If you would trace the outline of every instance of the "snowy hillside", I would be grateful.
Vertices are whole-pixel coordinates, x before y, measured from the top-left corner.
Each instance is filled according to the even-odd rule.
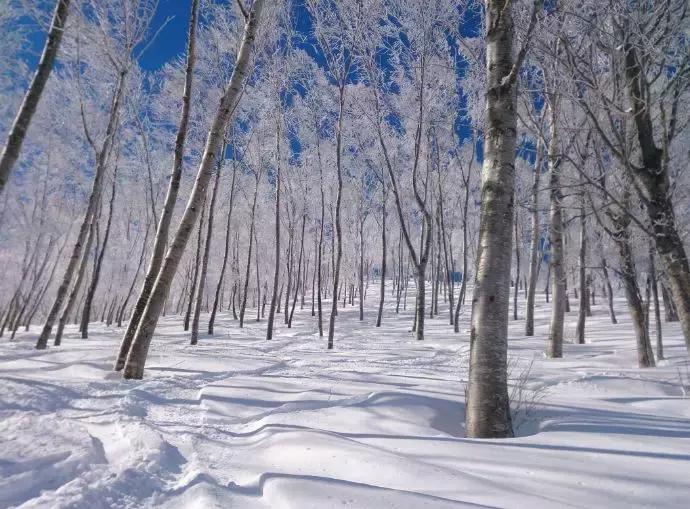
[[[364,324],[358,322],[356,306],[341,311],[335,351],[327,352],[308,309],[296,311],[295,325],[289,330],[279,323],[275,341],[264,340],[265,324],[253,320],[243,331],[224,313],[213,337],[202,336],[198,347],[189,346],[179,317],[166,317],[158,327],[144,381],[125,381],[109,370],[122,330],[94,327],[91,339],[81,340],[70,327],[62,347],[34,351],[36,328],[0,345],[0,507],[45,508],[337,508],[383,508],[530,507],[685,508],[690,496],[690,400],[683,392],[681,380],[688,384],[688,364],[677,324],[665,324],[667,360],[654,369],[637,369],[633,331],[619,301],[622,323],[611,326],[604,306],[595,306],[585,345],[566,344],[564,359],[548,360],[543,357],[549,307],[539,295],[535,338],[522,338],[522,321],[511,324],[510,347],[514,416],[518,439],[474,440],[464,438],[463,380],[467,372],[467,316],[463,316],[463,334],[452,335],[444,317],[428,321],[427,341],[417,343],[409,332],[410,310],[394,321],[394,310],[388,308],[382,329],[374,328],[375,314],[368,308]],[[575,312],[568,315],[567,330],[574,326]]]

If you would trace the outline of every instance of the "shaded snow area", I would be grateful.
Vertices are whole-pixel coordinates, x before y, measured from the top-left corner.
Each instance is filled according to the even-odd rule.
[[[417,343],[410,334],[411,306],[397,318],[389,302],[382,329],[374,328],[377,294],[371,286],[363,324],[358,321],[358,308],[349,306],[338,315],[336,349],[328,353],[308,309],[297,310],[292,330],[280,323],[274,341],[265,341],[265,323],[252,320],[242,331],[228,314],[221,315],[214,338],[202,335],[198,346],[190,346],[179,317],[163,317],[157,331],[144,381],[124,381],[110,369],[122,331],[93,324],[90,339],[80,340],[73,325],[60,347],[35,352],[36,326],[13,342],[0,342],[0,507],[47,508],[350,508],[441,509],[467,507],[536,508],[575,507],[690,508],[690,401],[682,387],[688,384],[687,356],[677,324],[664,324],[666,359],[656,369],[638,370],[631,323],[624,315],[624,302],[616,301],[621,324],[611,325],[604,305],[595,306],[585,345],[566,344],[563,360],[544,359],[549,307],[539,295],[536,337],[523,337],[524,321],[511,322],[510,371],[517,438],[506,440],[464,439],[464,384],[467,368],[467,310],[463,314],[462,333],[456,336],[447,324],[447,313],[428,322],[427,340]],[[577,314],[572,312],[566,328],[572,337]]]

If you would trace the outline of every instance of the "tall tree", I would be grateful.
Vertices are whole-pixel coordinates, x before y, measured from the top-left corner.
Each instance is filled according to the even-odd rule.
[[[136,303],[126,331],[123,336],[113,370],[119,371],[123,369],[133,339],[152,289],[160,270],[168,241],[169,229],[178,195],[181,180],[185,141],[187,136],[195,59],[196,34],[199,0],[192,0],[190,20],[188,26],[187,49],[185,77],[182,100],[182,110],[175,141],[173,165],[166,197],[159,221],[149,264],[142,289]]]
[[[195,183],[179,226],[171,244],[143,313],[128,355],[124,370],[124,378],[142,378],[149,348],[152,337],[175,274],[200,211],[200,207],[210,178],[214,160],[218,155],[225,129],[240,99],[244,83],[249,70],[251,51],[256,35],[265,0],[254,0],[248,12],[243,13],[245,18],[244,33],[230,81],[222,96],[206,139],[204,151]]]
[[[14,165],[18,158],[28,129],[52,70],[62,39],[69,10],[70,0],[58,0],[55,7],[50,27],[44,47],[36,70],[12,125],[9,131],[6,142],[0,157],[0,195],[4,189]]]
[[[525,40],[517,55],[513,54],[515,28],[513,22],[513,2],[509,0],[487,0],[486,7],[486,114],[484,160],[482,174],[482,198],[480,218],[480,233],[472,315],[470,366],[466,406],[466,431],[470,438],[494,438],[511,437],[513,433],[507,382],[507,336],[512,248],[512,229],[505,226],[512,224],[514,212],[514,182],[515,176],[517,77],[528,48],[528,43],[534,29],[541,4],[539,0],[534,1]]]

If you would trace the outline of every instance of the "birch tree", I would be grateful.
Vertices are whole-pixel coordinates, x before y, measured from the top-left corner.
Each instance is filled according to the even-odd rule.
[[[534,2],[524,40],[517,54],[513,54],[515,34],[512,2],[501,0],[488,0],[486,7],[486,117],[479,246],[472,315],[470,367],[466,406],[466,431],[470,438],[499,438],[513,436],[507,385],[507,336],[512,230],[504,226],[513,222],[513,187],[515,175],[517,77],[528,48],[528,43],[536,24],[541,2]]]
[[[142,378],[150,343],[159,317],[181,258],[199,213],[199,208],[204,197],[214,161],[218,155],[224,131],[237,104],[250,66],[251,52],[257,32],[264,2],[260,0],[254,0],[247,12],[239,3],[245,21],[244,32],[230,81],[215,113],[212,126],[207,135],[204,151],[194,186],[179,226],[171,243],[147,303],[126,360],[124,371],[124,378]]]
[[[50,76],[58,52],[65,28],[71,0],[58,0],[55,7],[44,47],[35,72],[9,132],[3,149],[0,155],[0,193],[1,195],[9,178],[14,165],[18,158],[29,126],[36,110],[46,84]]]

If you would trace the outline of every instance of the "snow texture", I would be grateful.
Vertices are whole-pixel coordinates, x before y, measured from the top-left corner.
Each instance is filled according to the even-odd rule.
[[[544,359],[549,307],[539,295],[535,338],[523,337],[524,320],[510,323],[510,372],[517,439],[481,440],[464,438],[464,383],[466,379],[468,310],[464,311],[461,335],[453,335],[445,314],[427,322],[427,341],[416,342],[409,331],[411,307],[399,316],[388,306],[382,328],[374,328],[377,296],[372,284],[364,323],[360,323],[356,306],[339,311],[335,351],[328,352],[309,309],[297,310],[292,330],[279,323],[274,341],[265,341],[265,324],[251,320],[243,330],[226,314],[221,314],[214,337],[201,335],[199,346],[190,346],[179,317],[165,317],[158,326],[144,381],[124,381],[110,369],[122,330],[94,325],[89,340],[80,340],[74,326],[68,328],[62,347],[39,351],[33,350],[37,327],[0,347],[0,507],[43,508],[300,508],[444,509],[469,507],[532,508],[585,507],[628,508],[632,507],[687,508],[690,498],[690,400],[687,395],[688,360],[677,324],[664,324],[666,360],[654,369],[637,369],[633,330],[621,300],[616,301],[622,323],[611,326],[604,305],[597,305],[588,324],[586,345],[566,344],[563,360]],[[568,315],[567,331],[573,335],[577,309]]]

